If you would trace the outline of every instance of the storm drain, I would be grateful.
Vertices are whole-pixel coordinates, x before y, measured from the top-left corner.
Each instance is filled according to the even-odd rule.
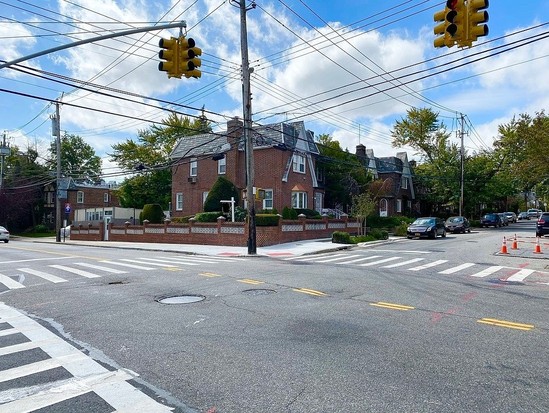
[[[198,295],[180,295],[176,296],[162,297],[155,300],[158,302],[164,304],[189,304],[199,302],[204,300],[206,296]]]

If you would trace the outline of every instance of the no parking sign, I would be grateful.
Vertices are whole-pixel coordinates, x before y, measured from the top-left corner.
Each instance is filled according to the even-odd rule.
[[[69,203],[65,203],[65,205],[64,209],[66,214],[70,214],[71,210],[71,204]]]

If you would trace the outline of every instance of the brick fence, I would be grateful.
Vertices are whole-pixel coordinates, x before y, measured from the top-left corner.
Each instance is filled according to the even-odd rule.
[[[71,239],[76,240],[99,241],[103,240],[129,242],[162,243],[211,245],[240,246],[247,246],[248,234],[248,224],[241,222],[226,222],[225,218],[221,217],[214,223],[200,223],[192,220],[187,224],[174,223],[167,221],[163,224],[151,224],[146,222],[142,225],[132,225],[128,222],[122,225],[109,224],[107,235],[103,223],[89,223],[71,227]],[[324,216],[321,220],[301,217],[297,220],[279,220],[278,226],[267,227],[263,226],[256,226],[256,243],[258,247],[311,239],[330,238],[335,231],[341,231],[353,234],[358,232],[360,223],[353,221],[349,221],[346,217],[342,219],[330,219]]]

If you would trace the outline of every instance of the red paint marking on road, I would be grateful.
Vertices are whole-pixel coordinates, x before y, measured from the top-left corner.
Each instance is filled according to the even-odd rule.
[[[475,292],[471,292],[466,294],[462,297],[462,300],[466,302],[471,300],[475,298],[475,297],[479,294]]]
[[[530,263],[523,263],[525,264],[521,264],[517,267],[521,268],[524,268],[530,265]]]
[[[289,252],[277,252],[273,253],[270,253],[267,255],[272,256],[290,256],[294,255],[293,253]]]
[[[217,408],[216,407],[212,407],[205,412],[207,413],[215,413],[217,412]]]

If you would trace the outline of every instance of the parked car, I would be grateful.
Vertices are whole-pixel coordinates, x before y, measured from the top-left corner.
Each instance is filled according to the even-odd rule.
[[[499,216],[501,220],[502,224],[502,226],[507,226],[509,225],[509,221],[507,217],[504,213],[498,213]]]
[[[407,238],[422,237],[435,238],[439,235],[446,238],[446,233],[445,222],[443,219],[434,217],[423,217],[415,220],[407,229]]]
[[[539,237],[549,234],[549,212],[542,212],[536,224],[536,236]]]
[[[500,216],[496,213],[488,213],[490,214],[486,214],[481,218],[480,223],[481,227],[488,227],[492,226],[496,228],[500,227],[502,226],[502,222]]]
[[[5,227],[1,226],[0,227],[0,241],[4,241],[2,242],[7,243],[9,242],[10,234],[8,230]]]
[[[516,223],[517,221],[517,215],[513,212],[504,212],[504,214],[507,218],[510,223]]]
[[[538,218],[541,214],[542,211],[538,209],[532,208],[527,210],[527,213],[530,218]]]
[[[447,233],[448,232],[456,233],[459,232],[463,233],[467,232],[471,233],[470,224],[467,218],[462,216],[454,216],[448,218],[445,223]]]
[[[520,212],[517,218],[519,220],[530,220],[530,217],[529,217],[527,212]]]

